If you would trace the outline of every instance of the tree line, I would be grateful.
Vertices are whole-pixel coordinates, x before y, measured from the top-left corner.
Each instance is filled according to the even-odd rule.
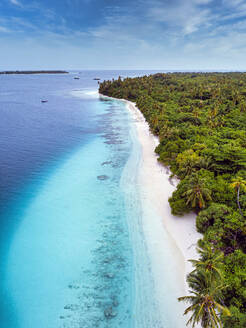
[[[198,262],[193,261],[194,271],[189,274],[187,278],[192,294],[179,299],[190,303],[185,314],[192,313],[188,323],[194,326],[199,321],[203,327],[228,327],[241,328],[246,327],[246,167],[246,73],[177,73],[163,74],[159,73],[153,75],[134,78],[127,78],[101,82],[99,92],[105,95],[134,101],[145,117],[153,133],[159,136],[160,143],[156,149],[160,162],[170,167],[173,176],[179,177],[180,181],[169,202],[174,215],[181,215],[193,211],[197,213],[196,225],[199,232],[203,234],[203,238],[198,243],[200,258]]]

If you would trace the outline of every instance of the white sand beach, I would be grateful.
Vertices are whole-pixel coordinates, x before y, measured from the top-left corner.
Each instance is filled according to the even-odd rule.
[[[196,214],[191,214],[185,215],[181,217],[173,216],[169,205],[168,200],[175,188],[176,181],[170,181],[170,173],[168,169],[158,162],[156,153],[154,151],[159,142],[158,138],[151,133],[148,124],[143,115],[133,102],[125,101],[133,117],[139,141],[142,147],[142,159],[140,164],[139,177],[139,182],[141,186],[143,214],[145,213],[143,221],[146,236],[149,241],[149,252],[151,252],[151,257],[156,259],[159,266],[161,256],[163,249],[163,230],[167,231],[171,240],[174,244],[172,250],[178,261],[180,266],[180,272],[183,277],[182,283],[184,288],[184,292],[188,293],[188,288],[185,277],[192,269],[191,263],[187,260],[197,258],[196,247],[197,242],[201,235],[196,231],[195,222]],[[158,212],[156,216],[157,220],[153,223],[153,215],[147,215],[150,209]],[[158,218],[162,218],[159,223]]]
[[[196,248],[197,240],[202,237],[196,230],[195,224],[196,214],[191,214],[178,217],[172,215],[168,200],[178,182],[170,180],[170,170],[158,162],[155,149],[159,142],[158,138],[151,133],[148,124],[143,115],[134,103],[122,99],[129,111],[132,122],[131,136],[133,143],[137,139],[136,145],[133,147],[133,153],[128,161],[123,176],[123,180],[126,186],[138,185],[138,200],[140,209],[139,216],[139,222],[131,223],[131,209],[136,208],[135,195],[130,192],[126,201],[129,207],[130,224],[128,229],[134,234],[133,238],[135,263],[135,280],[136,288],[135,313],[142,313],[142,308],[148,308],[148,313],[155,312],[151,302],[155,301],[160,317],[160,322],[151,327],[184,327],[188,318],[182,316],[186,305],[182,303],[178,303],[177,298],[189,294],[186,276],[193,268],[188,260],[197,258]],[[150,291],[151,286],[145,286],[146,267],[145,256],[148,257],[154,288]],[[149,327],[147,321],[135,321],[135,326]],[[145,250],[140,247],[141,239],[145,246]],[[146,301],[150,294],[152,300]],[[153,322],[151,318],[148,318],[149,322]],[[139,152],[138,156],[134,152]],[[172,314],[175,309],[175,315]],[[137,227],[138,231],[134,231]]]

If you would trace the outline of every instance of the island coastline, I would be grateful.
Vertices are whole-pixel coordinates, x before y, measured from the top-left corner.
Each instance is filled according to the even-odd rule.
[[[158,215],[162,218],[162,232],[166,231],[174,244],[173,249],[169,251],[176,256],[176,259],[179,263],[180,272],[183,278],[183,291],[188,294],[188,285],[186,281],[186,276],[192,269],[192,264],[187,260],[199,258],[196,251],[197,241],[203,236],[197,232],[195,224],[196,217],[195,213],[187,214],[181,217],[172,215],[168,200],[175,189],[178,181],[170,178],[171,173],[168,168],[162,165],[157,159],[157,155],[154,150],[159,143],[159,138],[153,135],[146,120],[143,115],[133,102],[123,99],[119,99],[99,94],[102,97],[124,102],[132,117],[134,126],[137,134],[138,140],[142,148],[142,156],[139,170],[138,179],[141,186],[141,201],[144,208],[142,212],[146,212],[148,204],[157,211]],[[161,240],[151,241],[160,247],[155,250],[158,257],[163,251],[159,248],[163,247]],[[144,219],[144,224],[148,225],[152,223]],[[149,237],[149,243],[152,237],[150,232]],[[161,238],[159,234],[159,239]]]
[[[149,126],[143,115],[133,102],[125,101],[134,118],[135,125],[139,141],[142,146],[143,152],[142,163],[139,174],[140,181],[148,192],[149,203],[150,202],[154,205],[163,219],[162,222],[164,228],[175,243],[182,255],[183,259],[182,267],[184,268],[184,284],[186,292],[188,292],[188,286],[186,280],[186,276],[192,269],[191,263],[187,260],[198,258],[198,255],[196,251],[197,241],[203,236],[197,232],[195,227],[196,215],[193,213],[187,214],[181,217],[175,216],[171,214],[171,210],[168,201],[176,187],[178,181],[170,180],[170,176],[171,174],[168,168],[164,166],[157,160],[157,156],[154,150],[159,145],[159,139],[151,133]]]

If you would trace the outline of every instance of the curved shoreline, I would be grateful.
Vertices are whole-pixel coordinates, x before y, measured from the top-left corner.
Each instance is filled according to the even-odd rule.
[[[133,102],[126,101],[127,106],[134,117],[134,122],[137,132],[138,138],[143,150],[142,159],[142,163],[139,174],[139,178],[142,186],[148,191],[147,196],[145,192],[145,200],[148,199],[155,207],[159,214],[163,218],[162,222],[164,227],[175,243],[183,257],[184,283],[186,292],[188,292],[188,288],[185,277],[193,269],[188,259],[193,259],[198,257],[196,250],[197,240],[202,237],[196,230],[195,223],[196,215],[192,213],[179,217],[172,215],[168,200],[168,199],[176,188],[177,180],[173,184],[170,180],[170,171],[160,163],[159,164],[155,150],[156,147],[159,143],[159,139],[151,133],[149,126],[143,115]]]
[[[168,200],[175,188],[177,181],[173,183],[170,180],[170,173],[167,167],[158,162],[155,148],[159,143],[159,139],[151,133],[149,126],[143,115],[133,102],[123,99],[119,99],[105,96],[100,94],[100,96],[125,102],[126,106],[131,114],[133,119],[133,123],[137,133],[138,140],[142,148],[141,161],[139,169],[138,178],[141,194],[141,200],[143,208],[143,213],[148,213],[148,208],[154,209],[161,220],[161,226],[159,222],[151,222],[149,217],[142,221],[145,229],[148,236],[149,242],[153,247],[151,256],[158,257],[157,262],[160,258],[159,255],[163,252],[162,235],[166,231],[170,238],[170,244],[173,244],[172,251],[179,266],[179,275],[183,277],[182,286],[179,286],[179,289],[183,289],[183,293],[188,294],[188,286],[186,280],[186,276],[192,269],[192,264],[187,260],[198,258],[196,247],[198,239],[203,236],[196,231],[195,221],[196,215],[192,213],[179,217],[172,215]],[[150,229],[152,223],[159,227],[160,230],[157,237]],[[158,242],[152,238],[158,238]]]

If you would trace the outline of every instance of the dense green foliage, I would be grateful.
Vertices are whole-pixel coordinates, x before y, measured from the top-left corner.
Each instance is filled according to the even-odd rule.
[[[222,252],[215,249],[203,242],[198,249],[200,256],[199,260],[190,260],[194,266],[194,270],[188,275],[187,280],[190,290],[190,295],[181,297],[177,300],[189,303],[189,305],[183,314],[187,314],[191,313],[191,316],[187,322],[187,325],[192,324],[192,328],[196,326],[199,322],[203,328],[218,328],[222,327],[222,318],[226,319],[231,316],[231,314],[227,307],[222,304],[224,291],[228,288],[225,283],[222,260],[224,256]]]
[[[100,93],[117,98],[124,98],[135,102],[147,120],[153,133],[159,136],[160,143],[156,150],[162,163],[169,166],[173,174],[179,178],[180,182],[169,200],[173,215],[181,215],[192,210],[198,214],[197,219],[197,230],[204,234],[203,241],[224,253],[223,268],[226,284],[230,286],[223,293],[224,304],[230,309],[232,316],[223,318],[224,327],[230,327],[239,328],[246,327],[246,186],[246,73],[176,73],[174,74],[158,74],[136,78],[127,78],[123,80],[105,81],[100,84]]]

